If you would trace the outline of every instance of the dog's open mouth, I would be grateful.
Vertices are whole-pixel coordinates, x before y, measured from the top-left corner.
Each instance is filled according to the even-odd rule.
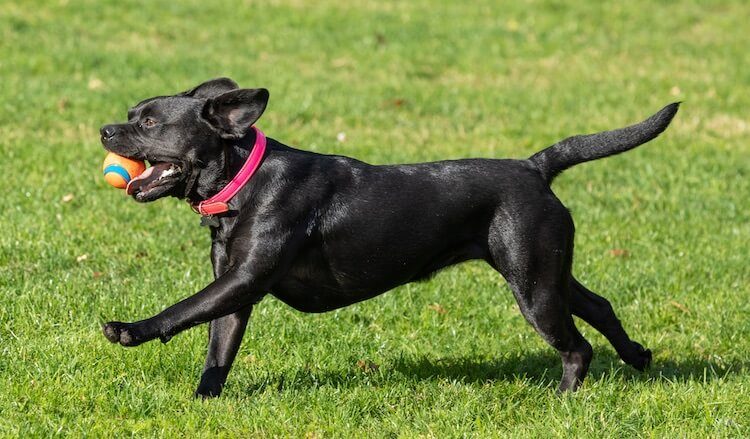
[[[126,191],[128,195],[132,195],[137,201],[142,202],[152,201],[162,196],[171,190],[181,179],[182,175],[182,171],[181,167],[175,164],[166,162],[152,162],[152,166],[148,168],[141,174],[131,180],[127,186]]]

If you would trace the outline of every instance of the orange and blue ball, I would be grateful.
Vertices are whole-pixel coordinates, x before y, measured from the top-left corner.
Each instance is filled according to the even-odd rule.
[[[130,159],[110,152],[105,158],[103,166],[104,179],[113,187],[122,189],[126,188],[130,181],[145,171],[146,167],[144,161]]]

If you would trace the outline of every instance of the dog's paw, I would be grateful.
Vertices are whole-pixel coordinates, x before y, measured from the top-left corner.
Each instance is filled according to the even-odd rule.
[[[103,325],[102,330],[106,338],[113,343],[118,343],[124,346],[136,346],[148,340],[139,329],[136,324],[117,322],[109,322]]]
[[[228,370],[226,368],[212,367],[204,370],[198,387],[194,394],[195,397],[203,400],[217,397],[221,394]]]
[[[205,384],[201,383],[198,387],[194,394],[194,398],[205,400],[214,398],[219,397],[222,391],[222,386],[215,384]]]
[[[650,366],[652,359],[652,352],[648,349],[645,348],[637,342],[633,342],[634,348],[634,353],[626,359],[624,359],[626,363],[638,370],[642,372]]]

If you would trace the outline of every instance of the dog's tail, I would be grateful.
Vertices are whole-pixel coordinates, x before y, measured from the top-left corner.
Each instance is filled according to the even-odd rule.
[[[621,153],[634,148],[655,138],[666,129],[678,110],[680,102],[676,102],[668,105],[652,116],[638,124],[610,131],[606,131],[594,134],[573,136],[565,139],[533,155],[529,159],[539,170],[544,178],[549,182],[562,171],[577,164],[602,158]]]

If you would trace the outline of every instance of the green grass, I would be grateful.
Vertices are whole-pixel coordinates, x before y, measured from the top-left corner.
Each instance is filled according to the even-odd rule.
[[[750,69],[746,28],[750,15],[747,2],[573,2],[533,0],[525,2],[333,1],[158,2],[61,0],[44,2],[0,2],[0,183],[3,205],[0,222],[0,434],[4,436],[134,436],[451,437],[455,436],[598,437],[750,436],[750,118]],[[126,108],[144,97],[180,91],[214,76],[230,76],[246,87],[263,86],[271,90],[271,104],[259,125],[274,139],[315,151],[351,155],[373,163],[399,163],[463,157],[524,157],[565,136],[617,127],[640,120],[670,101],[684,100],[684,106],[663,138],[628,154],[574,168],[555,181],[554,190],[572,211],[577,225],[575,272],[586,284],[610,299],[631,336],[654,350],[654,366],[643,375],[623,366],[605,340],[586,324],[579,325],[596,350],[586,386],[575,395],[555,396],[554,389],[561,373],[558,358],[523,320],[503,280],[483,264],[470,263],[446,270],[430,281],[407,285],[371,301],[323,315],[303,315],[268,297],[257,307],[223,398],[202,403],[191,398],[203,361],[206,327],[189,330],[165,345],[154,342],[130,350],[108,344],[99,330],[102,321],[144,319],[209,283],[208,236],[186,204],[172,199],[139,206],[103,183],[98,126],[125,117]],[[360,360],[377,364],[377,369],[357,367]]]

